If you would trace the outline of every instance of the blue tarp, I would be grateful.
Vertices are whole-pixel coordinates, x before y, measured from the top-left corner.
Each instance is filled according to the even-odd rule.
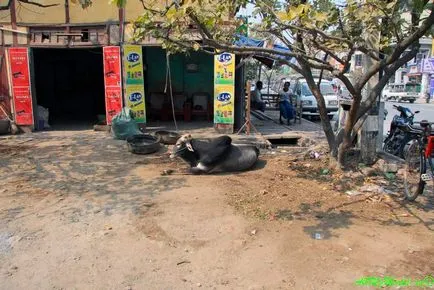
[[[241,47],[264,47],[265,45],[265,41],[255,39],[240,35],[238,35],[237,34],[235,42],[234,40],[234,45]],[[291,52],[289,51],[291,50],[284,46],[278,44],[274,44],[272,48],[278,51],[286,51]],[[290,62],[293,60],[293,57],[277,56],[277,58],[281,59],[285,59]]]
[[[286,47],[276,44],[274,44],[273,47],[275,50],[280,51],[278,50],[285,52],[291,52],[289,51],[291,50]],[[279,56],[277,57],[281,59],[285,59],[289,62],[291,62],[291,61],[293,57],[285,56],[287,57],[283,56]]]
[[[237,35],[235,40],[234,45],[241,47],[264,47],[265,42],[262,40],[258,40],[244,36],[240,35]]]

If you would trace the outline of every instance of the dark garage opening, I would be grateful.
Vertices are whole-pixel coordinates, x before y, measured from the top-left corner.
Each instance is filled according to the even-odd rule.
[[[49,124],[55,129],[65,129],[69,127],[75,128],[82,127],[90,127],[98,122],[98,115],[105,115],[105,99],[102,48],[84,49],[47,49],[33,48],[33,54],[36,98],[37,104],[49,109]]]

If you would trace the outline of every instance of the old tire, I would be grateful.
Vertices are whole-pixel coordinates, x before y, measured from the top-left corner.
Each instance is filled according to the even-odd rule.
[[[170,131],[158,131],[154,133],[159,143],[167,144],[168,145],[172,145],[176,144],[177,140],[181,137],[178,133]]]
[[[160,148],[160,144],[157,139],[157,138],[148,134],[145,134],[141,135],[134,135],[127,138],[128,149],[131,153],[138,154],[150,154],[155,152],[159,150]]]

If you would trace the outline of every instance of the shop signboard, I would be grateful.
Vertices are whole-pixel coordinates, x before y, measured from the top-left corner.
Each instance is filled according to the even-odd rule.
[[[235,55],[230,53],[223,53],[215,56],[214,68],[215,84],[218,85],[234,85],[235,75]]]
[[[434,96],[434,78],[431,78],[430,81],[430,93],[431,97]]]
[[[109,124],[108,120],[110,120],[111,125],[111,121],[115,115],[119,113],[122,109],[122,95],[121,88],[119,87],[113,86],[111,87],[106,87],[105,92],[105,98],[107,117],[108,115],[107,121]]]
[[[214,89],[214,96],[215,94],[214,103],[214,123],[223,124],[234,124],[234,85],[216,85]]]
[[[422,71],[424,73],[433,74],[434,72],[434,58],[427,58],[423,60],[423,64]]]
[[[134,86],[130,85],[126,87],[126,95],[127,105],[131,110],[133,114],[134,119],[138,122],[145,122],[146,118],[145,113],[144,107],[145,109],[145,96],[143,86],[139,85]]]
[[[12,85],[13,99],[13,103],[15,115],[15,120],[18,125],[33,125],[33,108],[31,91],[29,67],[29,55],[28,48],[21,47],[19,48],[9,48],[8,52]]]
[[[431,56],[434,57],[434,38],[432,38],[432,43]]]
[[[108,125],[110,125],[113,117],[121,111],[122,107],[122,93],[121,80],[120,47],[116,46],[108,46],[103,48],[104,77],[105,89],[106,118],[106,120]]]
[[[233,124],[234,122],[235,81],[235,55],[228,53],[223,53],[215,55],[214,68],[214,123],[219,124]]]
[[[143,64],[142,47],[138,45],[124,45],[123,50],[124,55],[125,83],[126,99],[127,105],[132,111],[135,117],[135,120],[139,123],[146,123],[146,115],[144,85],[144,77]]]

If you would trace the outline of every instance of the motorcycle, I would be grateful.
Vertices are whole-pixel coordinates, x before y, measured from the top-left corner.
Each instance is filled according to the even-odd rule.
[[[405,158],[405,152],[409,142],[415,137],[408,133],[403,129],[408,125],[412,125],[414,121],[414,117],[419,111],[412,112],[409,108],[401,106],[393,106],[399,113],[393,117],[388,134],[384,141],[383,150],[386,152],[401,158]]]

